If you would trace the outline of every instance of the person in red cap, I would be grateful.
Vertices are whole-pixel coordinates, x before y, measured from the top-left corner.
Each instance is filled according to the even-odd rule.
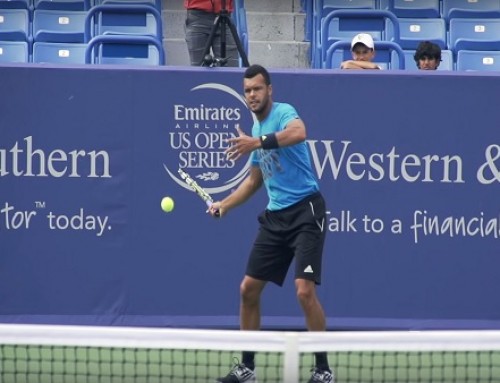
[[[193,66],[200,66],[203,64],[205,49],[217,16],[221,13],[223,0],[184,0],[184,6],[187,11],[185,26],[185,36],[190,58],[190,64]],[[223,59],[227,58],[227,66],[237,67],[239,63],[238,49],[228,26],[226,28],[226,53],[225,57],[221,57],[221,32],[219,23],[219,27],[215,34],[211,46],[212,53],[215,59]],[[234,6],[233,0],[225,0],[226,9],[230,16]]]
[[[381,69],[378,65],[372,62],[375,57],[374,41],[371,35],[366,33],[360,33],[355,36],[352,40],[351,45],[351,50],[353,59],[344,61],[341,64],[341,69]]]

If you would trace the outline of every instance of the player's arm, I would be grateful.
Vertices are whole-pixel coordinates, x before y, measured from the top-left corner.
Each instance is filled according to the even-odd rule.
[[[232,145],[225,151],[228,159],[236,160],[243,155],[263,147],[266,139],[271,140],[276,140],[276,147],[282,147],[291,146],[306,140],[306,129],[304,123],[301,119],[297,118],[290,121],[286,126],[284,130],[274,133],[274,137],[254,137],[246,135],[237,125],[238,137],[228,139],[228,142]]]
[[[261,171],[258,166],[251,166],[249,174],[238,187],[237,189],[221,201],[214,202],[209,210],[210,214],[214,215],[217,210],[221,216],[225,215],[230,210],[242,204],[246,201],[262,186],[263,180]]]

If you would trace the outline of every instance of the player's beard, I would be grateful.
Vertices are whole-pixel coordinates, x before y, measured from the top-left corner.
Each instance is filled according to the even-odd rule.
[[[269,96],[265,96],[260,102],[258,102],[256,106],[252,111],[254,114],[259,115],[263,114],[267,109],[268,105],[270,101]]]

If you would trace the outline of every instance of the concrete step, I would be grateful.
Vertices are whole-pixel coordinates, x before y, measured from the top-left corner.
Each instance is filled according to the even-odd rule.
[[[254,12],[247,12],[247,19],[248,31],[250,40],[281,41],[304,41],[305,15],[300,13],[276,13]],[[185,33],[184,29],[185,21],[185,10],[162,10],[163,30],[163,36],[167,39],[185,38]]]
[[[249,46],[248,58],[250,63],[257,63],[269,68],[309,68],[309,63],[308,55],[309,47],[309,43],[305,42],[275,41],[250,41]],[[189,65],[189,57],[185,40],[183,39],[165,39],[163,43],[166,54],[167,65],[182,66]]]
[[[308,58],[309,43],[304,42],[305,30],[304,32],[305,14],[300,12],[300,0],[281,0],[277,1],[251,0],[245,2],[247,13],[247,21],[249,36],[249,50],[248,54],[250,63],[259,63],[268,67],[281,68],[305,68],[309,67]],[[164,0],[164,8],[162,12],[164,40],[167,58],[167,65],[189,65],[189,59],[185,39],[184,25],[185,21],[185,12],[182,0]]]

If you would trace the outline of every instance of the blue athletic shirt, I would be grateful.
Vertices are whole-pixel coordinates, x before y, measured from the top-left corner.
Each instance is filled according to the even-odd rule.
[[[309,153],[305,141],[291,146],[268,150],[258,149],[252,153],[252,166],[260,166],[269,199],[267,209],[273,211],[284,209],[296,203],[319,190],[318,182],[312,171]],[[287,124],[291,121],[300,117],[294,107],[285,103],[274,102],[271,111],[264,121],[254,123],[251,136],[255,137],[278,132],[284,130]]]

